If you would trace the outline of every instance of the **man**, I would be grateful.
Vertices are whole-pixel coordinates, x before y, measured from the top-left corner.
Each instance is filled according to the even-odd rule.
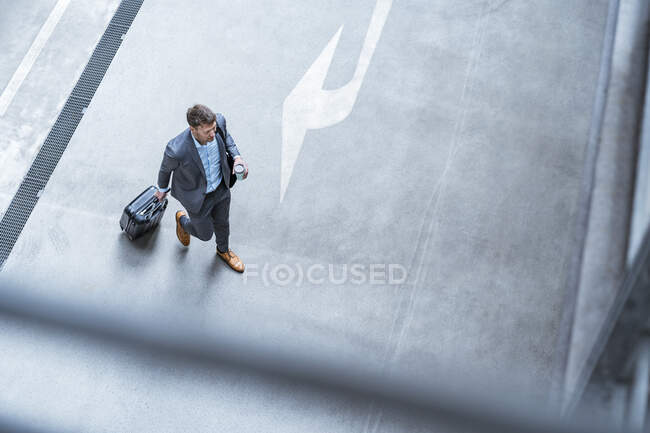
[[[176,212],[176,234],[182,245],[189,246],[191,235],[207,242],[215,234],[218,254],[234,271],[244,272],[244,264],[240,259],[229,247],[228,241],[229,233],[230,183],[230,168],[227,161],[226,150],[233,156],[234,164],[241,164],[245,166],[244,179],[248,174],[248,168],[226,128],[226,119],[219,113],[215,114],[206,106],[197,104],[187,110],[187,121],[190,126],[166,145],[158,177],[158,190],[155,194],[159,200],[163,200],[169,191],[185,208],[187,212],[180,210]],[[169,179],[174,172],[170,189]]]

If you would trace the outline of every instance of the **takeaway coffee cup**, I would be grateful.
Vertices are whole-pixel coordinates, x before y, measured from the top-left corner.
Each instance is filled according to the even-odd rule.
[[[238,180],[243,180],[244,176],[245,168],[243,164],[235,164],[234,169],[235,175],[236,175]]]

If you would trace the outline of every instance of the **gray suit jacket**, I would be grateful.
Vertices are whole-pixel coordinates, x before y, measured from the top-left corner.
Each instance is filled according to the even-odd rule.
[[[173,172],[171,187],[171,195],[179,201],[189,212],[196,213],[200,210],[206,194],[207,180],[204,167],[191,135],[189,127],[167,143],[158,176],[158,187],[164,189],[168,187],[171,176]],[[234,157],[240,154],[226,127],[226,120],[222,114],[216,113],[218,127],[222,130],[226,139],[225,144],[217,132],[216,139],[219,145],[221,160],[221,168],[224,181],[229,188],[231,170],[228,164],[225,149]]]

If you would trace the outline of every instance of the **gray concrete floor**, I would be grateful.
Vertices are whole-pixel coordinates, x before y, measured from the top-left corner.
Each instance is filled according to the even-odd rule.
[[[90,2],[77,0],[72,0],[40,53],[4,115],[0,117],[0,168],[0,217],[4,214],[30,165],[44,141],[105,28],[119,4],[119,0],[94,0]],[[25,2],[0,0],[0,94],[3,92],[57,2],[53,0],[32,0]]]
[[[330,349],[348,357],[423,377],[449,380],[459,376],[481,388],[489,385],[543,399],[548,389],[563,298],[565,270],[589,127],[607,9],[607,1],[428,1],[394,2],[351,115],[337,125],[308,132],[284,199],[280,204],[282,103],[340,26],[345,25],[325,86],[331,90],[345,84],[352,76],[375,1],[240,3],[226,7],[205,1],[184,9],[173,1],[145,2],[7,262],[3,272],[13,276],[29,274],[45,292],[103,303],[162,321],[168,308],[182,308],[209,328],[235,325],[260,339]],[[54,337],[21,324],[3,322],[0,351],[12,355],[0,358],[0,407],[85,431],[414,431],[412,424],[370,405],[354,405],[271,386],[261,380],[169,366],[162,361],[109,350],[65,336]],[[179,245],[174,232],[174,199],[157,233],[133,243],[119,232],[118,221],[124,205],[149,184],[154,183],[165,143],[184,128],[185,108],[199,101],[226,115],[228,127],[250,167],[250,178],[234,186],[231,210],[231,246],[250,267],[333,265],[341,272],[344,264],[400,264],[409,271],[404,284],[267,284],[261,276],[242,277],[226,268],[214,254],[214,243],[194,240],[188,249]]]

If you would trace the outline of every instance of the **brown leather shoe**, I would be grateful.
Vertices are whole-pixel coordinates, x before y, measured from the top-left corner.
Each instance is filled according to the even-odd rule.
[[[217,250],[217,255],[220,257],[234,270],[241,273],[244,272],[245,266],[238,256],[229,248],[227,252],[222,253]]]
[[[180,217],[186,215],[186,211],[180,211],[180,210],[176,212],[176,233],[178,238],[182,245],[189,246],[190,242],[190,235],[182,226],[180,222]]]

